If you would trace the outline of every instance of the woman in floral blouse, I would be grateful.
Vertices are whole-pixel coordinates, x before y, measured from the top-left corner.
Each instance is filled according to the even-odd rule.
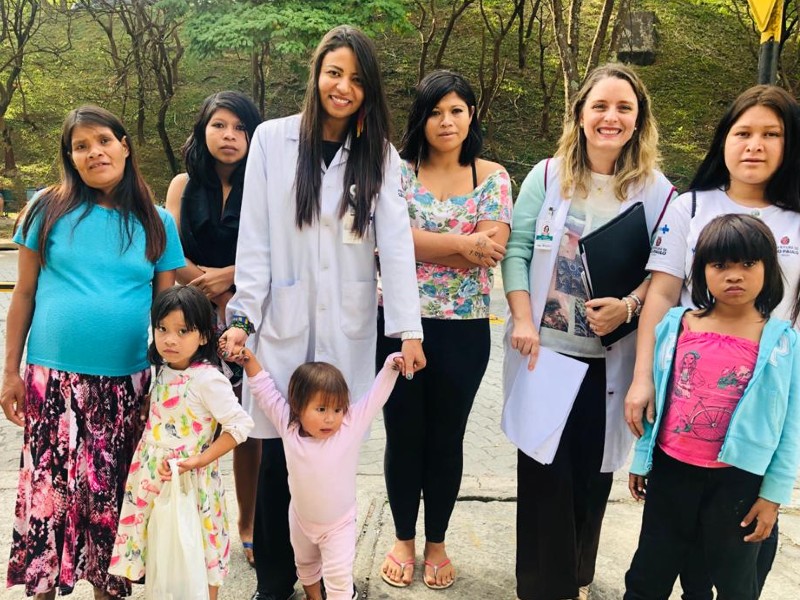
[[[384,410],[387,438],[385,462],[385,477],[397,538],[381,569],[381,576],[389,585],[404,587],[412,583],[415,561],[415,531],[421,491],[425,499],[424,584],[435,589],[449,587],[455,580],[455,570],[445,550],[445,535],[461,482],[463,459],[463,440],[468,416],[488,362],[490,349],[489,302],[493,279],[491,270],[503,257],[510,229],[512,205],[510,179],[504,167],[477,157],[483,145],[474,92],[462,76],[448,71],[437,71],[426,76],[418,86],[401,146],[403,190],[407,201],[414,239],[427,368],[410,380],[399,381]],[[379,336],[376,364],[381,365],[388,354],[397,351],[400,341]]]

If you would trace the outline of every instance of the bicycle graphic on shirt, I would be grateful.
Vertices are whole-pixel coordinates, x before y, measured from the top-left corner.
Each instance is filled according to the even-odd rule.
[[[712,442],[723,441],[732,415],[732,411],[724,407],[708,407],[703,403],[703,398],[699,398],[689,415],[682,415],[681,419],[684,423],[684,427],[678,427],[673,431],[676,433],[689,433],[703,440]]]
[[[694,351],[687,351],[682,358],[680,368],[673,382],[672,396],[690,401],[694,398],[698,398],[689,414],[684,413],[679,406],[675,407],[680,414],[679,418],[682,425],[675,426],[674,433],[689,433],[702,440],[713,442],[723,441],[732,415],[734,411],[724,406],[707,406],[704,401],[709,399],[698,391],[706,386],[706,381],[696,368],[701,355]],[[752,370],[743,366],[724,368],[715,385],[709,386],[721,390],[734,388],[738,394],[742,394],[752,375]]]

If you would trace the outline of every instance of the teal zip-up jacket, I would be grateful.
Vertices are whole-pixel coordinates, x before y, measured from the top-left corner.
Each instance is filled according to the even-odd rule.
[[[771,318],[765,324],[759,346],[754,372],[731,418],[728,430],[718,457],[719,461],[763,477],[759,496],[775,503],[784,504],[789,502],[800,462],[800,346],[797,333],[788,321]],[[653,453],[666,403],[673,367],[676,345],[686,307],[677,307],[670,310],[656,329],[654,373],[656,415],[654,425],[644,421],[644,433],[635,446],[631,473],[645,476],[651,471]]]

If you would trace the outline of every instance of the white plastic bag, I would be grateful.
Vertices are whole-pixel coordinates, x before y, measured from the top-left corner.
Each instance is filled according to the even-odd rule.
[[[159,496],[155,499],[147,530],[147,553],[145,571],[145,597],[149,600],[209,600],[207,577],[201,523],[197,507],[196,495],[189,472],[180,476],[176,458],[169,461],[172,474],[171,481],[164,482]]]

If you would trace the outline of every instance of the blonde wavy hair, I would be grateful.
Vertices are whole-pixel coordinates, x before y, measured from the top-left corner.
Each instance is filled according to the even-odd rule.
[[[651,101],[645,85],[636,73],[627,66],[616,63],[609,63],[593,69],[586,77],[572,104],[570,112],[565,118],[564,127],[555,156],[562,158],[561,175],[561,187],[565,196],[574,194],[587,195],[591,173],[586,147],[586,136],[580,125],[582,111],[588,96],[595,85],[605,78],[615,78],[623,80],[630,84],[637,98],[638,110],[635,129],[631,138],[622,149],[616,161],[614,169],[615,183],[614,188],[615,196],[622,202],[632,191],[644,186],[659,163],[657,124],[651,110]]]

